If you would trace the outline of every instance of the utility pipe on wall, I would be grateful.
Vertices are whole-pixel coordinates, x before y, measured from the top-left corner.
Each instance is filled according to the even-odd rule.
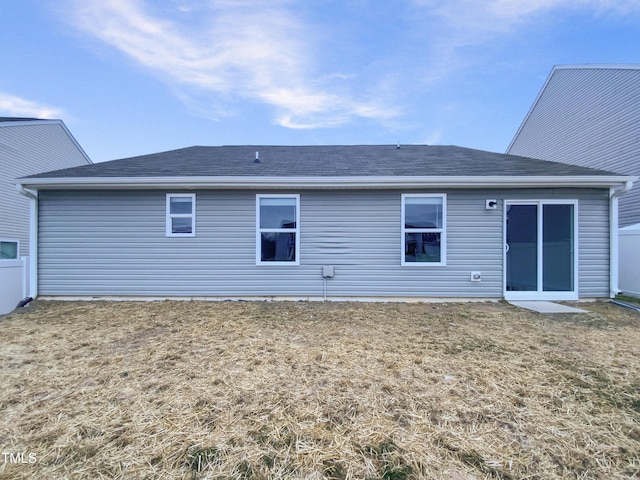
[[[614,298],[620,291],[618,285],[618,272],[619,268],[618,247],[618,200],[619,196],[629,191],[633,185],[633,181],[627,181],[623,186],[615,188],[610,188],[609,195],[610,202],[609,207],[610,254],[610,270],[609,274],[610,278],[610,298]]]
[[[38,248],[38,191],[24,188],[22,184],[16,184],[16,189],[23,195],[29,198],[30,202],[30,216],[29,239],[29,261],[30,279],[28,297],[36,298],[38,294]]]

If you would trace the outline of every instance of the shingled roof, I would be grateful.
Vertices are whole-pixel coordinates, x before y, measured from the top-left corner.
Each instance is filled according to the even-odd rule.
[[[67,179],[201,177],[414,177],[531,176],[535,177],[564,176],[614,176],[618,174],[605,171],[522,157],[453,146],[409,145],[353,145],[349,146],[226,146],[212,147],[198,146],[54,171],[26,177],[24,183],[47,179]],[[255,160],[258,153],[259,163]]]

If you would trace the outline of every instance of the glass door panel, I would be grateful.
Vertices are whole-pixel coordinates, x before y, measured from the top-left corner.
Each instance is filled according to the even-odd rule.
[[[574,291],[574,217],[572,204],[543,204],[543,243],[542,247],[543,273],[543,291]]]
[[[506,291],[538,291],[538,205],[507,205],[506,228]]]

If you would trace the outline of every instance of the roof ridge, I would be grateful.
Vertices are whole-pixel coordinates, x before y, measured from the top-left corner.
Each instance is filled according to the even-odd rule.
[[[620,64],[590,64],[560,64],[554,65],[552,71],[558,69],[600,69],[607,70],[605,69],[618,70],[622,69],[635,70],[640,70],[640,63]]]

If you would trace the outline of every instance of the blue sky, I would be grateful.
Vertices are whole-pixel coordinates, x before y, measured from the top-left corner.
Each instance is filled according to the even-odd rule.
[[[62,119],[93,161],[101,161],[197,145],[280,144],[448,144],[504,152],[555,63],[640,63],[640,2],[636,0],[377,0],[1,0],[0,5],[0,116],[31,116]]]

